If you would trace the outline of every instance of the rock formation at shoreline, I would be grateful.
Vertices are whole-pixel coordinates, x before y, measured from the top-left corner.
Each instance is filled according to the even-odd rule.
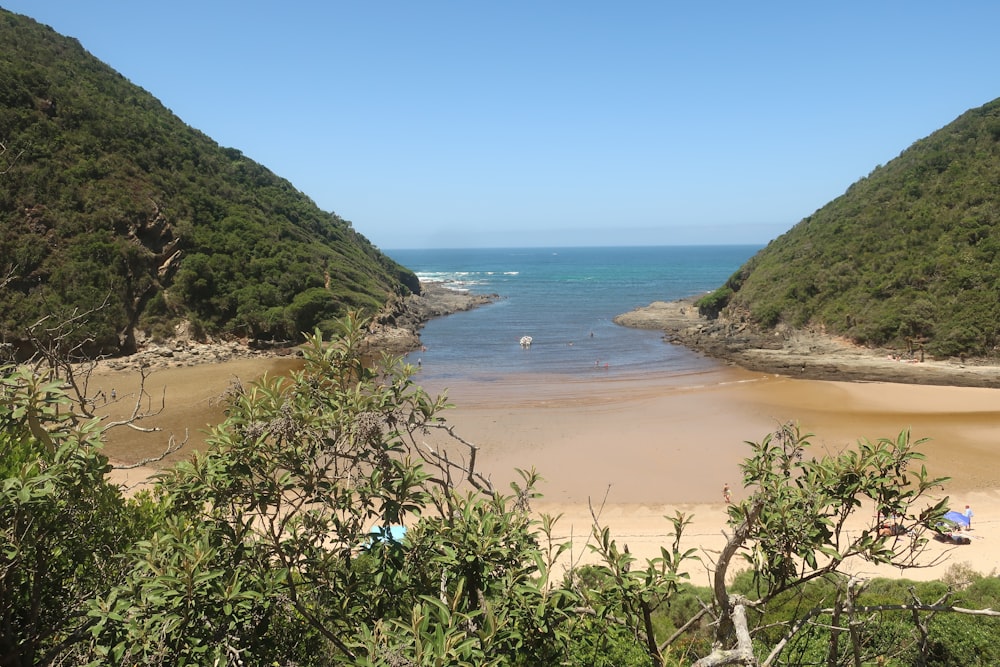
[[[700,314],[692,298],[671,302],[656,302],[616,317],[614,322],[627,327],[664,330],[664,341],[681,345],[710,357],[716,358],[750,370],[806,379],[879,382],[976,387],[1000,387],[1000,365],[982,360],[938,360],[925,357],[922,361],[920,351],[907,355],[894,350],[859,347],[846,340],[815,331],[788,329],[762,333],[746,323],[729,321],[723,317],[710,319]]]
[[[499,298],[497,294],[482,295],[451,289],[439,283],[421,283],[421,294],[403,297],[388,305],[373,321],[368,339],[368,349],[373,353],[384,351],[396,355],[405,354],[421,347],[419,333],[425,323],[431,319],[470,309],[493,302]],[[265,349],[240,340],[202,342],[191,339],[184,331],[178,331],[178,336],[168,342],[144,345],[135,354],[101,360],[100,365],[114,371],[132,371],[145,368],[154,370],[228,361],[241,358],[287,356],[298,354],[297,347],[290,342],[277,342]]]
[[[497,294],[484,295],[451,289],[440,283],[429,283],[421,282],[421,295],[411,294],[389,305],[373,323],[368,341],[372,349],[397,354],[404,354],[420,347],[419,331],[430,319],[468,310],[491,303],[500,298]]]

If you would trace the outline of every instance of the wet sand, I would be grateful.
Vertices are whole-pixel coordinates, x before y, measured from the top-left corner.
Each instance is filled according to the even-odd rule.
[[[896,438],[902,429],[910,429],[913,439],[929,438],[921,448],[931,475],[953,477],[936,497],[948,495],[954,508],[971,504],[976,514],[971,546],[955,547],[931,542],[925,562],[938,561],[934,566],[902,574],[913,579],[938,579],[954,563],[966,563],[986,575],[1000,567],[1000,473],[995,465],[1000,439],[1000,390],[887,383],[854,383],[796,379],[748,371],[721,363],[712,370],[685,377],[648,377],[623,380],[511,379],[502,383],[451,385],[449,395],[456,407],[448,417],[463,437],[480,445],[482,469],[492,471],[496,488],[506,489],[514,469],[534,467],[543,475],[542,499],[533,505],[537,512],[560,516],[558,537],[575,541],[575,554],[587,560],[586,544],[595,513],[638,558],[653,558],[669,543],[670,522],[663,518],[679,510],[694,517],[683,545],[702,550],[707,563],[724,546],[725,508],[720,490],[728,481],[736,501],[744,497],[738,464],[750,453],[746,441],[758,441],[782,422],[795,421],[821,451],[839,451],[861,439]],[[898,570],[854,562],[846,570],[888,576],[901,576]],[[874,512],[862,512],[851,526],[858,531],[868,528]],[[697,583],[708,583],[704,568],[692,563],[692,575]]]
[[[108,397],[114,389],[117,399],[97,412],[105,416],[107,423],[127,419],[137,408],[146,413],[160,410],[159,414],[137,421],[138,427],[160,429],[154,433],[142,432],[126,427],[114,427],[105,434],[105,452],[113,462],[128,464],[161,454],[166,448],[172,436],[179,442],[189,438],[182,450],[151,466],[159,468],[189,457],[193,451],[204,449],[205,437],[210,427],[224,420],[224,396],[235,378],[246,384],[266,374],[283,374],[301,362],[291,357],[255,357],[155,370],[145,380],[145,396],[139,396],[140,374],[136,371],[114,371],[102,366],[92,375],[89,386],[101,388]],[[147,469],[130,474],[131,479],[139,479]]]
[[[902,429],[910,429],[913,439],[930,438],[921,448],[933,473],[954,478],[947,485],[953,493],[1000,488],[1000,468],[993,466],[1000,440],[1000,389],[800,380],[724,367],[680,379],[667,377],[612,381],[531,383],[482,386],[453,385],[448,393],[456,407],[448,417],[467,438],[481,445],[484,464],[506,483],[505,470],[534,466],[546,477],[545,494],[552,501],[580,503],[607,494],[611,503],[715,502],[721,499],[720,490],[725,481],[738,488],[740,463],[750,451],[744,441],[758,441],[783,422],[796,421],[817,447],[837,452],[861,439],[896,438]]]
[[[908,427],[915,438],[932,438],[923,448],[931,474],[952,476],[946,490],[954,507],[972,503],[976,513],[973,545],[953,549],[949,563],[905,575],[921,579],[939,577],[952,562],[966,562],[986,574],[998,567],[1000,556],[1000,476],[995,465],[1000,431],[1000,389],[801,380],[743,370],[720,363],[694,375],[627,378],[511,378],[485,383],[467,382],[425,387],[434,394],[446,389],[454,408],[445,415],[463,437],[481,446],[480,468],[489,472],[498,489],[517,478],[514,469],[535,467],[545,479],[539,489],[545,497],[535,504],[536,511],[562,515],[559,537],[574,538],[576,555],[585,553],[584,544],[591,526],[591,508],[600,508],[600,517],[639,559],[656,556],[671,526],[662,517],[679,509],[696,515],[685,543],[712,553],[723,545],[724,511],[720,488],[728,481],[736,501],[742,497],[738,464],[748,453],[747,440],[757,441],[784,421],[797,421],[819,447],[838,450],[862,438],[894,437]],[[165,429],[158,434],[136,434],[120,428],[109,433],[106,452],[116,461],[133,461],[161,450],[170,431],[180,438],[187,427],[193,440],[173,461],[201,446],[201,430],[223,418],[219,398],[235,375],[246,383],[264,372],[281,372],[294,362],[288,359],[248,359],[217,364],[168,369],[154,373],[146,387],[157,398],[165,391],[166,410],[155,422]],[[103,388],[115,386],[120,399],[136,389],[120,372],[100,377]],[[149,471],[117,471],[117,480],[133,485]],[[892,576],[895,572],[864,567],[864,571]],[[114,406],[120,416],[126,411],[124,400]],[[932,553],[944,553],[948,548],[934,543]]]

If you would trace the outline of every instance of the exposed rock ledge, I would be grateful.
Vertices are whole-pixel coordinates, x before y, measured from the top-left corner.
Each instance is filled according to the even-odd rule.
[[[478,295],[449,288],[441,283],[421,283],[422,294],[398,299],[387,305],[384,311],[374,319],[367,342],[371,352],[387,351],[392,354],[401,355],[420,347],[419,331],[427,321],[433,318],[471,309],[497,300],[499,295]],[[114,371],[132,371],[144,368],[153,370],[222,362],[240,358],[269,357],[299,354],[298,348],[288,342],[258,343],[254,345],[239,340],[201,342],[193,340],[180,330],[176,339],[165,343],[144,345],[136,354],[102,360],[98,365]]]
[[[388,305],[382,315],[375,319],[368,341],[372,349],[397,354],[404,354],[420,347],[419,333],[425,323],[431,319],[471,309],[494,302],[500,297],[496,294],[481,295],[450,288],[445,284],[437,282],[421,282],[421,295],[410,295]]]
[[[851,381],[875,381],[916,384],[982,387],[1000,387],[1000,368],[994,360],[925,359],[903,360],[893,358],[896,351],[860,347],[845,340],[814,331],[794,330],[760,333],[741,323],[734,323],[721,318],[712,320],[700,315],[691,298],[672,302],[657,302],[616,317],[614,322],[628,327],[664,330],[666,342],[682,345],[711,357],[724,360],[750,370],[811,379]]]

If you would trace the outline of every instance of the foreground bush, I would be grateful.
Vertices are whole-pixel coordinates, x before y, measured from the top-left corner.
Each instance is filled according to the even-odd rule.
[[[570,546],[553,539],[555,519],[531,512],[536,474],[524,470],[518,483],[501,493],[476,467],[478,448],[454,433],[441,416],[447,400],[429,396],[412,382],[414,369],[389,356],[374,364],[361,362],[365,322],[348,318],[335,340],[309,339],[300,372],[233,388],[226,419],[210,434],[208,450],[162,474],[153,492],[129,501],[105,482],[98,424],[81,413],[63,388],[43,373],[4,367],[0,416],[3,478],[0,601],[4,615],[2,664],[181,665],[640,665],[917,664],[987,664],[994,652],[985,640],[995,628],[993,612],[980,611],[973,622],[961,622],[970,607],[989,607],[1000,597],[995,579],[957,571],[945,582],[904,589],[894,582],[859,582],[839,574],[841,565],[852,558],[906,566],[918,564],[925,531],[947,507],[922,503],[926,493],[942,481],[928,475],[909,433],[814,457],[808,438],[789,425],[752,444],[743,467],[747,501],[730,507],[729,542],[721,554],[709,554],[716,579],[713,590],[692,588],[685,579],[696,550],[680,548],[688,516],[668,518],[672,537],[656,557],[641,564],[596,521],[590,543],[598,564],[574,570],[562,555]],[[843,529],[864,498],[900,517],[915,538],[900,541],[880,535],[876,525],[856,536]],[[742,558],[749,569],[729,584],[728,569]],[[408,528],[404,537],[373,539],[372,527],[389,536],[401,524]]]

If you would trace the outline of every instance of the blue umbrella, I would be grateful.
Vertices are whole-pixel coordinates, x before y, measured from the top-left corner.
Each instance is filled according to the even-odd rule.
[[[960,512],[956,511],[949,511],[944,515],[944,519],[960,525],[965,528],[970,528],[970,519]]]

